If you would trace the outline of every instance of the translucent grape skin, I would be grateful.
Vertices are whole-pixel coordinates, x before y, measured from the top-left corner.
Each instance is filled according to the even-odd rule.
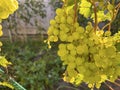
[[[120,61],[117,59],[120,58],[120,52],[116,49],[115,45],[118,41],[118,36],[120,39],[120,34],[117,34],[113,36],[112,37],[110,32],[103,33],[105,32],[101,30],[100,31],[96,31],[96,33],[94,33],[94,29],[93,28],[92,23],[89,22],[87,26],[85,27],[80,26],[77,21],[75,23],[74,20],[74,8],[70,9],[67,14],[65,10],[65,8],[60,9],[60,8],[56,10],[56,14],[55,19],[50,22],[50,26],[48,30],[48,38],[52,37],[50,38],[53,38],[48,40],[51,42],[55,42],[59,41],[60,42],[58,52],[58,57],[59,55],[62,61],[63,61],[63,65],[66,65],[66,70],[64,74],[64,80],[67,82],[78,85],[82,83],[80,82],[85,82],[88,84],[89,88],[93,88],[95,87],[100,88],[101,84],[107,80],[114,81],[120,75],[120,71],[118,71],[118,67],[120,70],[120,65],[119,67]],[[55,37],[57,37],[57,40],[55,40]],[[114,71],[117,70],[117,72]]]

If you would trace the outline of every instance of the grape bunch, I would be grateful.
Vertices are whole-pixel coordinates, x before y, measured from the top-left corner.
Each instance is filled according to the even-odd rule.
[[[0,3],[0,23],[3,21],[1,20],[4,19],[8,18],[8,16],[18,9],[18,1],[16,0],[1,0]],[[0,24],[0,35],[1,37],[3,34],[2,29],[2,25]],[[0,47],[2,46],[2,42],[0,40]],[[0,49],[1,52],[1,48]]]
[[[56,11],[56,15],[54,19],[50,21],[50,26],[47,33],[48,35],[48,43],[50,47],[50,42],[57,42],[59,41],[60,43],[58,47],[59,48],[58,53],[63,63],[63,65],[66,65],[66,70],[63,77],[64,81],[69,82],[76,85],[80,85],[83,81],[84,82],[88,84],[88,87],[93,88],[95,87],[100,88],[102,82],[104,82],[107,80],[114,82],[120,74],[120,52],[115,47],[117,40],[114,38],[119,35],[111,36],[111,32],[109,31],[104,32],[103,30],[94,31],[94,28],[90,22],[87,23],[89,24],[85,27],[80,26],[78,22],[74,20],[75,18],[74,14],[74,10],[73,8],[69,9],[69,10],[64,7],[65,8],[58,8]]]
[[[3,18],[4,19],[8,18],[8,16],[18,9],[18,1],[16,0],[1,0],[0,3],[0,22]]]

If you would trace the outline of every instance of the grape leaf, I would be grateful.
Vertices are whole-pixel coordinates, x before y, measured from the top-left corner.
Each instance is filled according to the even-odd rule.
[[[90,9],[92,5],[91,4],[91,3],[85,0],[82,0],[80,4],[79,13],[83,15],[83,16],[87,18],[90,17],[91,13],[91,9]]]

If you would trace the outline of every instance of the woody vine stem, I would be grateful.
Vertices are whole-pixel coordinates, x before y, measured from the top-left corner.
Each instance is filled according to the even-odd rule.
[[[77,18],[77,2],[78,1],[74,0],[74,24],[76,22]]]
[[[90,1],[94,8],[93,7],[95,18],[94,27],[94,31],[96,34],[98,23],[97,17],[98,19],[97,14],[97,9],[96,4],[94,0],[90,0]]]

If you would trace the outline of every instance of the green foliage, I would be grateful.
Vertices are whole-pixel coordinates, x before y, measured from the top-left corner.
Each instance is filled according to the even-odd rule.
[[[12,67],[8,68],[10,69],[9,75],[10,75],[15,78],[16,81],[22,85],[27,89],[32,90],[54,90],[54,89],[59,82],[60,79],[61,81],[61,76],[60,76],[63,72],[64,68],[60,68],[62,67],[60,59],[56,56],[56,45],[52,50],[48,50],[46,44],[40,41],[34,41],[30,39],[29,41],[23,44],[24,43],[19,42],[19,41],[14,43],[10,43],[9,41],[4,42],[3,41],[4,45],[2,48],[4,49],[3,55],[4,53],[8,59],[13,63],[14,63]]]
[[[91,13],[91,3],[86,0],[81,0],[80,6],[79,11],[80,9],[79,13],[83,15],[83,16],[87,18],[90,17]]]

